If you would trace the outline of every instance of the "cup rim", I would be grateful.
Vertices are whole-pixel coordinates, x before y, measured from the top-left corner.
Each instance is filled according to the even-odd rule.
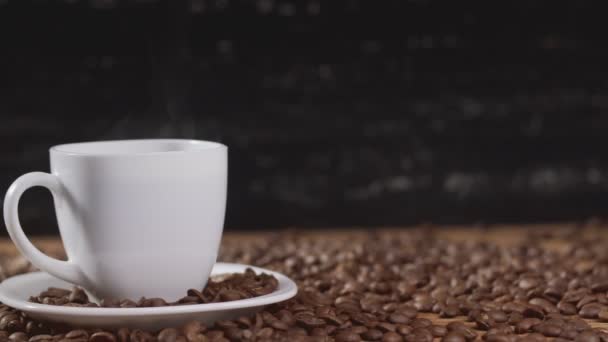
[[[178,154],[193,153],[212,150],[223,149],[227,149],[227,146],[221,143],[212,141],[192,139],[126,139],[122,140],[105,140],[78,142],[55,145],[50,148],[48,152],[74,156],[95,156],[104,157],[133,156],[154,156]],[[141,151],[127,151],[123,150],[117,151],[115,150],[111,151],[105,150],[99,145],[108,145],[108,149],[113,145],[137,145],[141,145],[148,144],[177,144],[179,148],[168,150],[163,150]]]

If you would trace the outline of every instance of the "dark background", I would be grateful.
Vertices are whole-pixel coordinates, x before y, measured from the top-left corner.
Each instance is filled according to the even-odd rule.
[[[424,222],[454,223],[559,221],[604,216],[608,207],[608,159],[606,139],[608,124],[608,52],[602,32],[605,27],[600,2],[539,0],[515,1],[449,1],[427,0],[363,1],[214,0],[172,1],[0,0],[0,191],[4,193],[11,181],[24,172],[48,169],[48,147],[60,143],[107,139],[176,137],[218,140],[230,146],[230,177],[227,228],[252,228],[402,225]],[[28,232],[56,232],[50,194],[36,188],[25,195],[21,206],[22,222]]]

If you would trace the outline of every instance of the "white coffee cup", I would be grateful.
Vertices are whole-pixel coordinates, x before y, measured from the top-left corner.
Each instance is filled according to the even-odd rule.
[[[218,143],[205,141],[170,139],[157,139],[90,142],[60,145],[50,148],[51,173],[33,172],[19,177],[8,189],[4,203],[4,217],[9,235],[19,250],[32,264],[54,276],[85,288],[98,298],[129,299],[136,300],[142,296],[176,300],[184,296],[188,288],[201,289],[205,286],[216,259],[223,229],[227,188],[227,146]],[[24,233],[18,217],[19,200],[24,191],[33,186],[47,187],[53,195],[58,224],[68,260],[62,261],[45,255],[31,243]]]

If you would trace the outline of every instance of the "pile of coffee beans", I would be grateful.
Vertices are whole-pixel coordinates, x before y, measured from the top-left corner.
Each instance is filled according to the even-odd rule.
[[[263,273],[259,275],[249,268],[243,273],[236,273],[228,275],[224,275],[219,279],[211,278],[206,287],[200,291],[196,289],[188,290],[186,296],[175,302],[168,302],[161,298],[149,298],[141,297],[137,302],[130,299],[102,299],[99,304],[90,301],[85,291],[79,287],[75,287],[71,290],[51,287],[37,295],[30,297],[30,302],[54,305],[85,307],[108,307],[119,308],[152,307],[186,305],[206,303],[225,302],[256,297],[272,293],[278,288],[278,281],[274,276]]]
[[[608,341],[608,331],[602,322],[608,319],[608,241],[601,232],[585,235],[581,228],[567,233],[533,232],[514,243],[487,240],[483,234],[461,236],[460,240],[443,238],[442,231],[427,228],[418,230],[369,231],[329,233],[289,232],[248,237],[227,235],[222,244],[221,260],[262,266],[285,273],[298,282],[299,292],[295,299],[270,306],[253,316],[218,322],[209,327],[193,321],[183,326],[166,328],[158,331],[81,329],[45,325],[5,306],[0,306],[0,341],[133,341],[192,342],[211,341],[434,341],[464,342],[479,339],[487,341]]]

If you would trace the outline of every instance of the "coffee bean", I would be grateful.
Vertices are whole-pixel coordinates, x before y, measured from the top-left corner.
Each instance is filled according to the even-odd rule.
[[[606,308],[602,305],[598,303],[590,303],[583,305],[580,309],[578,313],[581,317],[586,318],[597,318],[600,311],[601,311]]]
[[[492,333],[494,334],[487,333],[489,334],[484,335],[484,340],[488,342],[514,342],[517,340],[516,336],[512,335],[497,333]]]
[[[80,329],[76,330],[73,330],[69,332],[65,335],[65,338],[70,339],[80,339],[78,338],[87,339],[89,338],[89,335],[87,331],[85,330]]]
[[[396,332],[404,336],[411,334],[414,329],[408,325],[400,324],[397,326]]]
[[[465,337],[465,335],[458,331],[450,331],[440,340],[443,342],[465,342],[469,340]]]
[[[126,328],[122,328],[117,331],[118,342],[129,342],[130,331]]]
[[[502,310],[508,313],[511,312],[518,312],[523,314],[523,313],[527,307],[528,306],[524,303],[518,302],[510,302],[506,303],[501,306],[501,310]]]
[[[299,313],[295,315],[294,315],[296,323],[297,324],[305,328],[313,328],[323,326],[325,323],[325,321],[319,318],[317,318],[312,315],[311,315]]]
[[[590,287],[592,292],[604,292],[608,291],[608,279],[605,279],[594,282]]]
[[[447,329],[445,326],[437,325],[433,325],[431,328],[431,332],[434,337],[442,337],[446,335],[447,333]]]
[[[515,325],[524,319],[522,314],[518,312],[513,312],[509,314],[508,324]]]
[[[382,340],[384,342],[402,342],[403,340],[403,338],[398,333],[392,332],[387,332],[383,335]]]
[[[552,324],[544,323],[544,322],[534,326],[533,329],[534,331],[542,334],[545,336],[551,337],[555,337],[560,336],[562,329],[560,326]]]
[[[459,321],[452,321],[446,325],[446,328],[450,331],[458,330],[462,329],[466,329],[467,327],[463,322]]]
[[[69,295],[71,291],[64,289],[54,287],[50,287],[45,291],[41,292],[40,295],[42,297],[47,297],[60,298]]]
[[[575,305],[571,303],[563,301],[560,301],[557,305],[557,307],[563,315],[573,315],[577,314],[578,310],[577,310]]]
[[[519,281],[519,286],[521,289],[528,290],[537,286],[538,286],[539,282],[537,279],[533,278],[524,278]]]
[[[395,332],[396,330],[396,326],[393,324],[392,324],[385,322],[381,322],[376,325],[376,327],[377,329],[383,332]]]
[[[356,342],[361,341],[361,337],[359,335],[347,330],[339,333],[335,336],[335,340],[338,342]]]
[[[224,332],[220,330],[208,330],[205,335],[211,340],[218,339],[224,337]]]
[[[202,328],[201,324],[197,321],[190,321],[181,327],[181,331],[185,336],[188,341],[189,342],[193,342],[201,340],[201,333],[203,329]]]
[[[595,295],[585,295],[582,299],[577,302],[576,306],[579,310],[585,305],[590,303],[597,302],[597,295],[593,294]]]
[[[424,328],[432,326],[433,324],[431,320],[424,318],[416,318],[411,322],[410,326],[415,329],[418,328]]]
[[[396,324],[407,324],[410,320],[408,317],[400,313],[391,313],[389,317],[389,321]]]
[[[439,315],[440,317],[449,318],[455,317],[459,315],[460,315],[460,308],[456,305],[447,305],[440,311]]]
[[[523,334],[526,333],[531,332],[533,327],[536,325],[540,324],[542,322],[540,319],[536,318],[525,318],[517,324],[515,328],[515,332],[519,334]]]
[[[243,330],[242,330],[235,326],[231,326],[224,329],[225,336],[229,339],[239,341],[243,339]]]
[[[70,303],[78,303],[83,304],[89,302],[88,296],[87,295],[84,290],[79,287],[75,287],[70,291],[68,299]]]
[[[370,329],[361,335],[366,340],[370,341],[374,341],[381,340],[383,336],[383,334],[380,330],[374,329]]]
[[[13,332],[8,338],[9,341],[14,342],[24,342],[28,341],[28,338],[26,334],[22,332]]]
[[[600,342],[601,340],[598,334],[591,330],[587,330],[582,332],[576,337],[576,341],[579,342]]]
[[[541,319],[544,318],[544,311],[542,307],[541,307],[537,305],[531,304],[526,307],[522,313],[524,317],[532,317]]]
[[[129,336],[129,340],[132,342],[148,342],[152,340],[153,338],[151,334],[147,332],[143,331],[139,329],[134,329],[136,330],[132,330]]]
[[[256,332],[255,336],[260,339],[269,339],[273,336],[274,332],[272,328],[267,327],[262,329],[261,329]]]
[[[175,342],[179,334],[177,330],[173,328],[167,328],[160,331],[157,337],[159,341],[160,342]]]
[[[53,336],[48,334],[38,334],[40,335],[36,335],[29,338],[28,342],[46,342],[51,341],[53,340]]]
[[[547,340],[545,336],[541,334],[537,333],[530,333],[532,334],[528,334],[523,340],[524,341],[528,341],[533,342],[537,341],[540,342],[544,342]]]
[[[114,335],[108,332],[97,332],[93,334],[92,334],[89,340],[89,342],[116,342],[116,339]],[[160,339],[160,334],[159,336],[159,341]]]
[[[509,317],[502,311],[497,310],[493,310],[488,312],[488,315],[491,320],[497,323],[504,323],[508,321]]]
[[[554,304],[547,300],[543,298],[535,297],[536,298],[532,298],[529,302],[531,304],[536,305],[542,308],[545,314],[555,313],[559,312],[559,311]]]

